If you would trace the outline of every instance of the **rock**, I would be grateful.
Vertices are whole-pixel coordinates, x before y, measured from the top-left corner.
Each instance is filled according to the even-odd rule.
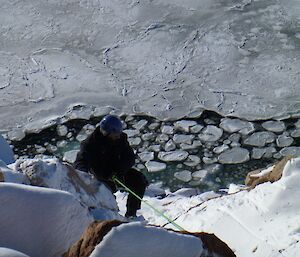
[[[141,152],[143,153],[139,153],[138,155],[141,160],[141,161],[146,162],[154,159],[154,152]]]
[[[166,169],[166,164],[164,163],[153,161],[147,161],[145,164],[146,167],[149,172],[158,172]]]
[[[265,121],[267,122],[263,122],[262,125],[263,128],[269,131],[277,133],[282,132],[286,129],[285,123],[282,121]]]
[[[75,162],[77,155],[79,151],[80,150],[73,150],[65,152],[63,157],[63,161],[65,161],[72,164],[73,163]]]
[[[22,252],[7,248],[1,247],[0,248],[0,257],[29,257],[29,256],[23,253]]]
[[[136,136],[140,134],[139,130],[127,129],[128,130],[123,130],[124,133],[128,135],[126,136],[130,137],[128,138]]]
[[[174,123],[175,128],[182,131],[187,132],[191,131],[190,130],[190,127],[197,125],[197,122],[196,121],[188,120],[180,120],[182,121],[178,121]]]
[[[41,187],[46,187],[69,192],[72,195],[87,206],[95,206],[112,210],[118,210],[117,204],[114,197],[109,189],[102,183],[89,173],[76,170],[70,165],[66,163],[62,163],[57,159],[28,159],[23,161],[19,161],[15,169],[20,171],[26,175],[30,182],[30,185]]]
[[[112,228],[117,226],[123,223],[123,222],[115,220],[111,220],[113,221],[95,221],[88,226],[88,227],[79,240],[74,245],[70,247],[68,251],[63,254],[62,257],[86,257],[90,256],[90,255],[94,249],[103,239],[103,238]]]
[[[183,170],[183,171],[176,172],[174,173],[174,177],[175,177],[180,180],[184,182],[189,182],[192,178],[191,172],[187,170]]]
[[[181,150],[176,150],[178,151],[163,152],[159,152],[158,157],[161,160],[166,162],[177,161],[181,161],[185,160],[188,156],[189,155],[188,152]]]
[[[229,149],[229,146],[224,144],[220,146],[214,148],[213,151],[214,153],[219,154],[223,152],[228,149]]]
[[[280,154],[283,156],[291,156],[296,157],[300,156],[300,147],[293,146],[291,147],[286,147],[281,150],[280,149]]]
[[[277,152],[275,148],[273,147],[266,147],[264,148],[253,148],[252,151],[252,158],[255,159],[268,158],[272,158],[273,154]]]
[[[274,142],[274,141],[276,137],[274,133],[272,132],[267,131],[265,132],[257,132],[253,134],[244,140],[244,144],[254,146],[260,147],[264,147],[266,144]]]
[[[223,130],[217,127],[212,125],[209,125],[203,129],[201,134],[198,135],[201,141],[209,142],[213,141],[217,141],[221,138],[223,134]]]
[[[169,140],[165,145],[164,149],[166,150],[164,151],[171,151],[176,149],[176,146],[174,142],[172,141],[174,140]]]
[[[167,134],[171,135],[174,134],[174,127],[173,126],[165,125],[163,127],[162,125],[161,131],[163,134]]]
[[[199,157],[195,155],[189,155],[187,159],[184,163],[186,165],[190,167],[193,167],[198,165],[201,161],[200,157]]]
[[[240,147],[236,147],[229,150],[227,150],[220,154],[218,158],[218,161],[223,164],[230,164],[243,163],[249,160],[250,159],[248,150]]]
[[[204,247],[206,253],[203,253],[203,256],[201,254],[201,257],[213,257],[219,256],[230,257],[236,257],[236,256],[232,250],[227,246],[227,244],[222,241],[217,237],[213,234],[203,233],[205,232],[198,233],[180,232],[182,233],[196,236],[196,237],[200,238],[203,243],[203,247]]]
[[[279,135],[277,139],[276,138],[276,143],[278,147],[286,147],[291,145],[294,141],[295,140],[291,137],[284,135]]]
[[[235,119],[225,118],[221,120],[220,127],[227,132],[231,133],[238,132],[244,135],[247,135],[255,131],[254,124],[250,122],[237,119]]]
[[[273,166],[265,170],[257,170],[249,172],[246,177],[245,181],[245,185],[251,187],[249,188],[254,188],[256,185],[261,184],[265,182],[273,182],[277,181],[281,178],[282,174],[282,172],[286,164],[291,158],[292,157],[284,157],[284,158]]]
[[[189,135],[175,134],[173,137],[173,141],[178,144],[183,143],[187,144],[191,144],[193,139],[194,139],[194,135]]]
[[[91,223],[78,241],[74,245],[70,247],[68,251],[63,254],[62,257],[89,257],[97,245],[100,245],[103,239],[107,240],[111,239],[111,236],[106,236],[113,228],[125,223],[118,221],[96,221]],[[205,232],[197,233],[192,233],[180,231],[178,232],[169,229],[172,233],[176,233],[193,236],[201,240],[204,251],[201,252],[201,257],[223,256],[230,257],[236,257],[231,249],[223,242],[213,234],[203,233]],[[138,226],[142,229],[153,228],[157,229],[158,232],[161,231],[159,228],[151,226],[145,226],[142,228],[140,224],[131,224],[128,228],[134,226]],[[125,256],[129,256],[124,248],[124,244],[121,240],[119,247],[121,248],[120,251],[125,252]],[[139,246],[135,246],[136,241],[132,241],[131,247],[141,247]],[[156,255],[151,256],[160,256],[157,252]],[[146,256],[150,256],[153,251],[149,254]],[[145,249],[147,252],[151,249]],[[116,255],[121,257],[121,254]],[[114,231],[121,231],[118,229]],[[161,237],[165,239],[165,236]],[[170,240],[173,242],[175,240]],[[193,243],[197,243],[196,241]]]
[[[138,130],[141,130],[145,128],[145,127],[148,123],[148,121],[144,119],[141,120],[134,124],[133,125],[132,127]]]

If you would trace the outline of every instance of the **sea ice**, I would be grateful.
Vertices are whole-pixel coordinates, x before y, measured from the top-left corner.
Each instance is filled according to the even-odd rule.
[[[227,164],[242,163],[247,161],[250,159],[249,152],[248,150],[240,147],[236,147],[225,151],[218,156],[218,161],[223,164]]]
[[[188,156],[189,155],[188,152],[181,150],[177,150],[175,151],[163,152],[159,152],[158,157],[161,160],[166,162],[177,161],[181,161],[185,160]]]

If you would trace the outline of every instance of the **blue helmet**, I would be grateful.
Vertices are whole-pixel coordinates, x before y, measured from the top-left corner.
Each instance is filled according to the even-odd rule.
[[[100,122],[99,124],[100,128],[109,134],[111,133],[116,134],[121,134],[123,130],[123,125],[119,117],[112,115],[106,115]]]

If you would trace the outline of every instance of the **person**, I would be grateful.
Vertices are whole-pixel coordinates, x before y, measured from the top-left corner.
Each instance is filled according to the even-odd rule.
[[[117,191],[117,186],[112,178],[114,176],[135,193],[142,198],[144,195],[145,189],[148,183],[144,175],[140,172],[133,168],[135,161],[135,155],[133,149],[131,148],[127,139],[127,135],[123,131],[123,124],[119,117],[112,115],[106,115],[100,122],[93,133],[88,138],[82,142],[74,164],[74,168],[83,171],[91,173],[100,181],[104,182],[109,187],[113,193]],[[126,205],[127,211],[126,209],[125,217],[136,217],[136,212],[141,206],[141,201],[133,195],[129,193]]]

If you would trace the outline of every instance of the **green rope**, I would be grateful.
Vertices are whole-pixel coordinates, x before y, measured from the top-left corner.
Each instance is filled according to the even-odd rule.
[[[141,201],[147,205],[151,208],[157,213],[164,218],[178,229],[182,231],[188,231],[186,230],[176,223],[162,212],[149,203],[145,200],[144,200],[140,197],[134,192],[123,183],[116,178],[116,176],[113,176],[112,180],[116,182],[120,185],[126,189],[126,191],[127,191],[133,195]]]

